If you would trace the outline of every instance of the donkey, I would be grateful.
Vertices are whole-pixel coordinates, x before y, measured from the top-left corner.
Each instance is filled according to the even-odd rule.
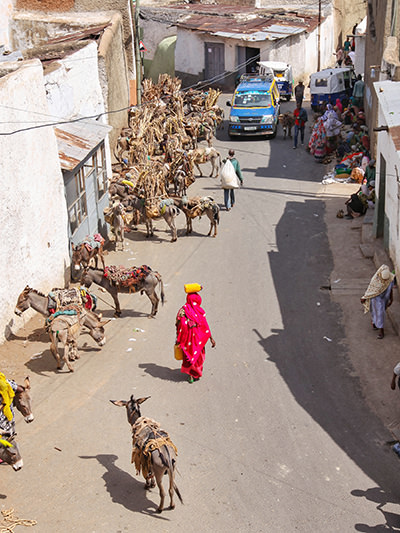
[[[287,112],[279,115],[278,118],[279,121],[282,126],[283,130],[283,139],[285,140],[287,135],[290,138],[292,138],[292,127],[294,126],[295,122],[294,116],[291,112]]]
[[[189,156],[193,161],[193,163],[200,173],[200,177],[204,176],[199,165],[204,164],[210,161],[212,166],[211,171],[209,177],[213,177],[215,170],[215,177],[218,177],[219,173],[219,168],[221,165],[221,155],[215,148],[211,147],[202,147],[187,151]],[[217,160],[220,163],[218,168]]]
[[[153,219],[159,219],[163,218],[171,230],[171,242],[175,242],[177,239],[177,231],[175,221],[175,219],[179,212],[174,205],[168,205],[164,208],[162,213],[158,216],[153,217],[149,217],[147,212],[145,200],[138,197],[132,194],[131,193],[128,197],[127,205],[130,207],[139,211],[145,223],[147,233],[145,238],[154,237],[153,223]]]
[[[121,243],[122,251],[124,251],[124,239],[125,223],[125,219],[126,213],[123,204],[119,201],[112,206],[111,214],[112,222],[111,224],[113,233],[115,234],[115,250],[117,250],[118,242],[119,240]],[[103,264],[103,270],[105,267],[104,262]],[[96,266],[97,269],[97,263]]]
[[[176,206],[183,211],[186,217],[186,235],[190,234],[193,230],[192,225],[192,220],[197,217],[201,218],[201,216],[205,214],[210,221],[210,229],[207,235],[209,237],[214,229],[213,237],[216,237],[217,233],[217,225],[220,219],[219,216],[220,208],[213,198],[209,197],[202,198],[198,197],[193,197],[186,200],[185,202],[182,198],[175,198],[174,201]]]
[[[97,315],[91,311],[85,310],[79,315],[58,315],[52,320],[48,326],[48,330],[51,343],[50,350],[57,363],[57,369],[61,370],[65,362],[70,372],[75,371],[70,362],[80,358],[78,350],[77,343],[83,325],[88,326],[90,335],[100,347],[106,343],[104,325],[110,321],[101,322],[101,315]],[[61,358],[58,352],[58,345],[60,342],[64,346],[63,355]]]
[[[104,239],[98,247],[91,247],[90,251],[87,246],[87,245],[91,243],[84,241],[77,245],[72,244],[72,260],[73,269],[77,271],[82,267],[84,268],[87,267],[93,258],[95,265],[96,269],[98,265],[98,258],[100,258],[104,269],[105,268],[104,253],[103,247],[104,245]]]
[[[23,460],[21,456],[19,448],[15,440],[15,424],[14,419],[9,423],[5,424],[4,427],[0,424],[0,459],[6,463],[11,465],[16,472],[23,467]],[[30,390],[30,382],[29,377],[26,377],[23,386],[19,385],[13,400],[13,404],[22,415],[28,424],[34,420],[34,416],[32,412]]]
[[[51,312],[50,309],[54,308],[55,304],[53,300],[39,291],[35,289],[31,288],[27,285],[24,289],[20,294],[18,298],[16,306],[13,312],[18,316],[22,316],[22,313],[30,307],[41,314],[46,317],[50,316]],[[65,289],[53,289],[54,292],[58,291],[62,291]],[[94,311],[94,307],[90,310]]]
[[[157,271],[153,271],[148,267],[150,271],[144,278],[140,280],[133,286],[128,287],[120,284],[114,284],[109,278],[105,277],[105,271],[101,269],[95,269],[89,266],[83,273],[81,280],[82,284],[89,289],[93,282],[109,292],[114,301],[115,307],[114,317],[121,317],[121,311],[117,293],[130,293],[135,292],[146,293],[152,304],[151,312],[148,318],[153,318],[157,312],[160,299],[156,292],[156,287],[160,284],[160,294],[162,305],[165,299],[163,282],[161,276]],[[146,267],[143,264],[141,268]],[[132,270],[127,268],[127,271]]]
[[[142,470],[142,474],[145,479],[145,489],[154,488],[156,483],[159,489],[160,502],[156,512],[160,513],[164,510],[165,492],[162,483],[162,479],[165,474],[168,474],[169,480],[169,488],[170,504],[169,509],[175,509],[174,498],[175,491],[182,504],[183,502],[180,492],[174,481],[175,473],[177,451],[175,446],[170,439],[168,433],[160,429],[160,425],[153,420],[141,416],[140,404],[151,397],[146,397],[135,400],[133,394],[129,401],[119,400],[110,400],[114,405],[126,408],[128,421],[132,428],[133,442],[132,462],[135,462],[138,475]]]

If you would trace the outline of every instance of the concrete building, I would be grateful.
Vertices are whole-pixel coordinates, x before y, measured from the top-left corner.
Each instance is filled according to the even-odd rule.
[[[183,86],[189,86],[203,80],[213,80],[215,85],[225,88],[233,88],[236,77],[260,60],[282,61],[292,64],[294,71],[295,81],[300,77],[305,79],[317,69],[319,57],[322,68],[335,62],[333,53],[335,41],[333,17],[320,18],[315,14],[271,12],[265,9],[259,10],[241,5],[225,5],[222,13],[219,5],[194,5],[189,7],[175,6],[154,7],[142,9],[142,24],[145,42],[149,36],[150,49],[148,56],[149,61],[156,56],[158,44],[173,33],[173,28],[176,28],[175,64],[175,74],[183,80]],[[157,31],[153,30],[157,23]]]
[[[102,12],[96,13],[47,15],[39,12],[14,12],[9,24],[10,28],[10,39],[13,50],[20,50],[25,58],[42,57],[46,64],[53,62],[52,69],[62,57],[70,54],[72,49],[76,51],[77,43],[86,44],[92,40],[97,50],[93,47],[92,52],[96,57],[95,61],[98,71],[94,72],[91,68],[91,77],[100,82],[103,104],[102,111],[112,111],[104,120],[114,128],[110,134],[110,143],[112,150],[116,144],[120,131],[127,124],[128,108],[130,104],[129,83],[123,40],[122,20],[120,14],[116,12]],[[78,57],[77,62],[81,62],[80,68],[74,68],[73,72],[77,74],[74,81],[75,89],[79,87],[82,92],[82,96],[88,103],[93,96],[95,101],[90,103],[91,108],[95,110],[99,96],[91,92],[86,97],[82,80],[87,80],[88,88],[92,85],[84,65],[89,64],[87,59],[81,60]],[[64,112],[72,105],[71,93],[76,97],[76,90],[68,94],[64,93]],[[68,118],[73,115],[63,115]],[[72,74],[69,79],[73,79]]]

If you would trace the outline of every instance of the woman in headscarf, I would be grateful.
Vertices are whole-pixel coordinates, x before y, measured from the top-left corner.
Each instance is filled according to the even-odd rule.
[[[335,119],[338,119],[336,111],[334,109],[332,104],[328,103],[326,109],[327,110],[323,113],[322,118],[324,122],[329,118],[332,117]]]
[[[378,339],[384,339],[384,324],[386,313],[386,309],[392,304],[393,298],[393,294],[394,274],[392,273],[387,265],[381,265],[372,278],[365,293],[361,299],[361,303],[363,304],[365,314],[369,311],[371,312],[372,324],[373,328],[379,330]]]
[[[370,192],[366,184],[362,184],[360,188],[356,193],[352,194],[345,204],[347,207],[347,214],[344,218],[351,219],[356,218],[362,215],[364,215],[368,208],[368,200]]]
[[[199,380],[202,375],[203,366],[205,358],[205,345],[209,339],[213,348],[216,344],[211,334],[209,326],[207,322],[205,311],[201,307],[202,300],[198,292],[202,287],[196,284],[185,285],[185,290],[187,293],[186,303],[178,312],[176,319],[176,332],[177,330],[176,344],[180,346],[183,352],[181,372],[188,374],[188,378],[189,384]],[[190,285],[194,286],[195,292],[190,292],[193,290]]]

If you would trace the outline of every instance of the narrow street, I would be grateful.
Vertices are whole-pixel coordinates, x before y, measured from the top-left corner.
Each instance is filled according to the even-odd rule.
[[[80,340],[81,359],[75,362],[75,373],[58,372],[45,335],[25,346],[24,366],[31,379],[35,421],[28,426],[17,413],[17,430],[25,465],[19,473],[1,465],[0,509],[14,508],[18,516],[38,520],[34,533],[209,532],[317,532],[386,531],[399,500],[398,459],[376,444],[386,434],[382,423],[368,407],[348,359],[342,310],[321,287],[328,285],[334,262],[327,237],[325,200],[319,196],[325,166],[316,164],[303,145],[293,151],[291,140],[283,140],[281,128],[274,140],[228,140],[226,127],[218,132],[214,145],[225,158],[229,148],[234,148],[244,176],[244,187],[236,193],[236,204],[230,212],[221,209],[217,238],[206,237],[210,225],[207,217],[193,221],[194,234],[186,237],[184,215],[177,216],[178,242],[170,243],[170,233],[164,221],[157,221],[154,239],[146,241],[144,227],[126,234],[127,250],[106,255],[106,265],[149,265],[162,274],[167,299],[155,319],[147,319],[151,304],[145,295],[120,295],[122,317],[114,320],[110,296],[95,289],[104,318],[113,319],[107,326],[107,343],[100,351],[86,334]],[[125,412],[108,401],[128,398],[151,396],[142,406],[142,414],[160,422],[178,448],[178,472],[176,480],[185,504],[176,501],[176,509],[157,515],[158,489],[145,493],[143,477],[136,476],[131,460],[131,435]],[[203,379],[190,385],[173,356],[176,312],[185,301],[184,283],[201,283],[203,304],[217,347],[207,346]],[[189,189],[189,194],[210,195],[223,206],[223,193],[216,178],[201,177]],[[282,104],[283,111],[295,108],[292,102]],[[383,497],[387,504],[383,509],[377,505]],[[35,316],[37,327],[44,321]],[[14,340],[7,344],[11,352]]]

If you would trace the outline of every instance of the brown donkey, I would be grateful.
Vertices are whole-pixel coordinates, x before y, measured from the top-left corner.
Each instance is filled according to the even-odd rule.
[[[133,447],[132,456],[132,460],[135,464],[138,475],[142,470],[142,474],[145,479],[145,489],[149,489],[155,487],[156,482],[159,489],[160,503],[156,512],[161,513],[164,507],[165,495],[165,491],[162,484],[162,478],[167,473],[169,477],[169,487],[170,505],[169,509],[175,509],[174,498],[174,493],[176,493],[182,504],[183,502],[181,495],[174,481],[177,451],[175,446],[170,439],[168,433],[160,428],[160,424],[151,419],[147,418],[141,416],[140,404],[151,397],[140,398],[136,400],[132,394],[129,401],[118,400],[120,401],[109,400],[115,405],[127,408],[126,409],[128,421],[132,428]]]

